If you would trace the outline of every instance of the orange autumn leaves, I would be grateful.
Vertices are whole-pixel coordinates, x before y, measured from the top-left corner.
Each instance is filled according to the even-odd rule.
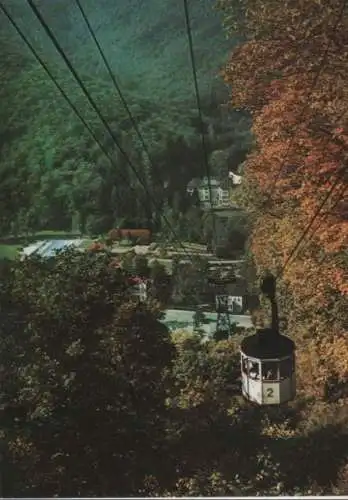
[[[325,365],[330,365],[348,379],[348,342],[346,338],[347,321],[342,304],[348,305],[348,261],[346,252],[348,247],[348,169],[343,173],[342,168],[348,165],[348,31],[348,7],[343,0],[247,0],[236,2],[245,12],[243,28],[247,33],[247,38],[232,54],[224,71],[224,79],[232,88],[231,103],[236,107],[250,110],[253,116],[253,130],[257,146],[245,163],[245,185],[257,183],[260,198],[271,202],[260,208],[256,200],[249,200],[251,212],[258,211],[252,237],[252,250],[259,270],[270,269],[277,272],[282,266],[339,175],[340,180],[309,233],[306,242],[285,270],[283,281],[296,303],[295,310],[289,312],[291,322],[300,337],[313,336],[307,343],[315,353],[327,353]],[[227,22],[232,22],[236,1],[222,0]],[[341,304],[335,312],[332,304]],[[342,361],[339,352],[347,358]]]

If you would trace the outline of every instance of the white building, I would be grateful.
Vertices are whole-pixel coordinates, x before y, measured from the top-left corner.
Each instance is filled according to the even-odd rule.
[[[229,178],[232,182],[233,185],[240,185],[242,182],[242,176],[235,174],[231,171],[229,173]]]
[[[192,179],[189,183],[187,187],[187,191],[191,196],[196,190],[198,195],[199,200],[204,207],[209,207],[211,203],[213,207],[217,207],[228,206],[230,202],[229,197],[229,193],[228,186],[221,183],[215,178],[211,178],[210,181],[206,176],[202,179]],[[210,201],[210,197],[212,198]]]

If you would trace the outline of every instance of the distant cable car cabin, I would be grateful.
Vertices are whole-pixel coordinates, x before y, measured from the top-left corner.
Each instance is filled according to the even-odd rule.
[[[263,282],[261,288],[264,295],[270,300],[272,308],[272,327],[258,330],[256,334],[246,337],[241,343],[240,349],[241,355],[242,394],[246,399],[259,405],[279,405],[294,399],[296,392],[295,363],[295,343],[289,338],[279,333],[279,323],[277,307],[275,299],[275,281],[273,277],[268,277]]]

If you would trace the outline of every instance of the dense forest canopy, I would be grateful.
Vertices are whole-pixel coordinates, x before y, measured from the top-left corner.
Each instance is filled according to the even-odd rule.
[[[48,496],[135,495],[164,496],[257,494],[266,495],[284,493],[331,493],[339,471],[345,465],[347,446],[346,407],[336,407],[334,420],[328,407],[319,404],[313,412],[313,403],[301,399],[288,406],[270,409],[251,406],[240,397],[240,365],[237,340],[201,342],[200,335],[178,332],[171,336],[160,320],[162,315],[157,303],[149,301],[141,305],[131,297],[127,273],[114,267],[112,255],[67,252],[52,261],[30,259],[1,266],[1,334],[0,351],[2,368],[1,421],[0,433],[4,478],[4,496]],[[327,452],[332,453],[331,461],[327,462]]]
[[[130,80],[138,87],[137,81],[141,81],[141,95],[152,98],[154,90],[168,99],[179,101],[186,101],[192,99],[194,93],[186,30],[184,8],[173,3],[156,0],[144,1],[132,0],[128,2],[104,0],[86,0],[82,4],[92,26],[105,51],[106,58],[110,61],[123,86],[128,85]],[[82,70],[83,67],[93,76],[107,75],[101,59],[75,2],[60,0],[51,4],[41,0],[35,2],[52,29],[59,37],[64,48]],[[213,9],[213,3],[209,0],[190,2],[190,16],[193,36],[196,42],[196,56],[199,81],[203,93],[210,90],[212,80],[216,79],[216,68],[223,63],[230,47],[230,42],[226,41],[221,26],[221,15]],[[55,50],[50,45],[39,23],[26,3],[18,0],[5,3],[23,28],[31,24],[31,29],[26,31],[32,41],[48,55],[55,56]],[[6,36],[12,30],[6,29]]]
[[[108,230],[126,220],[128,224],[145,226],[151,224],[153,215],[156,230],[163,228],[158,214],[163,210],[174,210],[174,219],[187,210],[186,185],[194,176],[204,176],[205,172],[185,22],[184,11],[153,0],[153,5],[143,2],[85,2],[84,7],[149,151],[151,162],[147,157],[79,11],[74,2],[62,1],[52,5],[45,2],[35,3],[77,71],[120,144],[158,202],[158,209],[153,208],[138,180],[119,151],[27,4],[20,2],[4,2],[9,11],[114,160],[112,165],[70,108],[3,14],[0,18],[1,28],[3,78],[1,88],[2,109],[0,166],[7,193],[2,205],[2,233],[17,232],[46,228],[61,229],[80,228],[82,232],[100,233]],[[212,10],[210,1],[193,3],[190,7],[196,61],[206,132],[209,128],[209,154],[223,150],[231,168],[236,168],[247,152],[251,143],[248,116],[223,112],[221,107],[226,95],[223,83],[217,76],[219,66],[226,57],[228,44],[224,39],[218,15]],[[227,176],[227,162],[212,161],[215,174]]]

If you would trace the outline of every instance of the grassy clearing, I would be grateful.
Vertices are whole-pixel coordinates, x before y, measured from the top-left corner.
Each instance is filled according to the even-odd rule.
[[[21,248],[21,245],[0,244],[0,259],[9,259],[13,260],[17,257],[19,252]]]
[[[43,240],[48,239],[52,240],[57,239],[70,239],[81,238],[81,235],[74,233],[63,231],[53,231],[47,230],[45,231],[40,231],[34,234],[33,238],[36,240]]]
[[[24,246],[36,241],[41,240],[49,240],[70,239],[81,238],[81,236],[77,234],[71,233],[64,231],[52,231],[49,230],[45,231],[41,231],[31,234],[26,235],[12,236],[0,237],[0,244],[5,245],[11,245]]]
[[[94,240],[90,238],[83,238],[83,242],[81,244],[79,248],[84,249],[86,249],[91,246],[91,244],[96,240]]]

